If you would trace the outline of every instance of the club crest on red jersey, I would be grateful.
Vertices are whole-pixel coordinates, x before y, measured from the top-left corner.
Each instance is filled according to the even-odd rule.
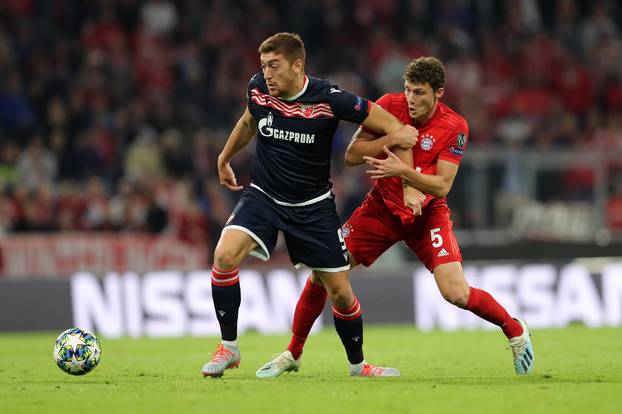
[[[350,226],[346,224],[347,225],[342,226],[341,230],[342,232],[343,237],[346,238],[350,235],[351,231],[351,227]]]
[[[427,151],[431,150],[433,146],[435,141],[434,137],[428,134],[423,134],[420,141],[420,146],[423,150]]]

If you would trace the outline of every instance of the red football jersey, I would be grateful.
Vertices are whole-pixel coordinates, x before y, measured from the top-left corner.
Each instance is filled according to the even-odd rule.
[[[404,93],[384,94],[376,103],[391,113],[404,123],[414,125],[419,131],[418,142],[413,148],[413,167],[423,173],[435,174],[437,163],[439,159],[459,164],[462,158],[468,142],[468,126],[465,119],[446,105],[439,102],[433,115],[428,121],[420,125],[415,125],[409,114],[407,101]],[[402,182],[397,176],[376,180],[373,191],[379,193],[387,206],[405,222],[412,220],[413,214],[411,210],[404,205]],[[445,197],[438,199],[429,197],[426,201],[430,206],[438,207],[447,205]]]

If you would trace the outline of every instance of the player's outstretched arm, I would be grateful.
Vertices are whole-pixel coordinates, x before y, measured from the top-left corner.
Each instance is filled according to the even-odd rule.
[[[366,128],[379,128],[386,134],[379,138],[360,128],[354,135],[346,152],[345,161],[348,166],[358,165],[363,162],[363,156],[380,154],[384,146],[392,147],[397,157],[407,165],[412,166],[413,161],[411,147],[416,144],[418,135],[416,128],[404,124],[379,105],[373,104],[368,117],[362,125]],[[414,188],[404,183],[404,204],[412,209],[415,215],[420,215],[422,211],[421,205],[426,196]]]
[[[364,157],[365,161],[373,168],[367,171],[371,176],[372,179],[376,179],[394,176],[400,176],[407,184],[435,197],[444,197],[449,193],[458,170],[458,164],[445,160],[439,159],[437,165],[436,174],[424,174],[407,165],[385,146],[384,151],[387,155],[387,159],[382,159],[366,156]]]
[[[351,167],[365,163],[363,157],[367,155],[371,156],[380,154],[384,146],[393,147],[393,143],[389,135],[379,137],[364,130],[363,128],[359,127],[352,137],[345,153],[345,164]]]
[[[252,116],[247,107],[243,114],[236,124],[218,158],[218,170],[220,183],[229,189],[235,191],[240,191],[243,187],[238,185],[235,175],[230,165],[230,161],[234,155],[247,145],[256,134],[257,130],[257,125],[255,120]]]

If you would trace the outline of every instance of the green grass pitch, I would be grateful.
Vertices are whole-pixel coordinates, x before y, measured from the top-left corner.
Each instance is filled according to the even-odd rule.
[[[372,363],[396,366],[403,372],[400,378],[374,379],[349,377],[344,353],[334,330],[329,327],[308,340],[300,372],[282,375],[279,379],[257,379],[254,374],[257,368],[286,346],[288,336],[264,336],[253,333],[240,337],[242,360],[239,370],[228,370],[222,379],[203,379],[199,371],[217,342],[216,338],[142,339],[101,339],[103,353],[100,365],[89,375],[78,377],[69,376],[56,367],[51,356],[57,332],[30,334],[0,334],[0,413],[163,413],[316,413],[487,413],[622,413],[622,329],[589,329],[577,326],[558,330],[535,330],[532,335],[537,361],[535,373],[529,377],[516,377],[504,336],[496,331],[422,333],[409,326],[369,327],[365,331],[366,359]]]

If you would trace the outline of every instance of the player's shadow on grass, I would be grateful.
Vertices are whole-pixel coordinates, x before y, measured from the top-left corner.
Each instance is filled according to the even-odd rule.
[[[100,379],[102,380],[92,379],[86,380],[82,378],[74,378],[76,379],[58,380],[32,380],[23,382],[24,385],[31,384],[43,384],[43,385],[47,384],[54,385],[60,387],[70,387],[88,385],[102,385],[106,386],[110,385],[115,386],[119,385],[119,382],[113,381],[108,380],[110,379]]]
[[[472,377],[467,376],[457,377],[432,377],[402,376],[398,380],[416,384],[445,385],[475,386],[490,385],[497,385],[538,384],[584,384],[607,383],[622,383],[622,378],[607,378],[599,377],[578,379],[574,378],[557,377],[553,375],[544,374],[538,375],[523,376]]]

